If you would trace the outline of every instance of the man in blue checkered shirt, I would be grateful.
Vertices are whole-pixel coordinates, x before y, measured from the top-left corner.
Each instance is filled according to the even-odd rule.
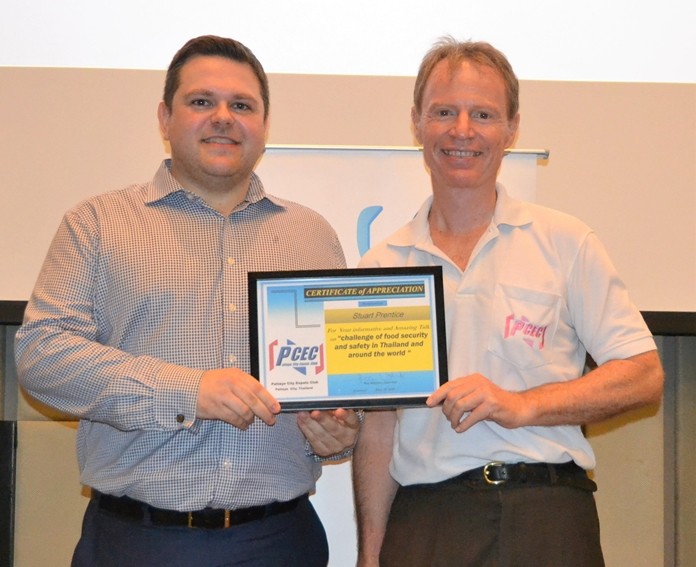
[[[77,567],[184,565],[325,566],[328,561],[326,534],[308,498],[321,471],[321,460],[349,456],[361,423],[356,412],[344,410],[281,413],[280,403],[250,374],[247,272],[345,268],[345,259],[336,234],[322,217],[309,208],[268,195],[253,169],[263,154],[269,122],[268,80],[261,65],[248,48],[231,39],[203,35],[188,42],[176,54],[167,73],[163,99],[158,111],[161,132],[172,151],[150,181],[94,197],[67,212],[53,241],[16,338],[19,379],[26,390],[39,401],[80,418],[77,443],[81,482],[93,490],[72,564]]]

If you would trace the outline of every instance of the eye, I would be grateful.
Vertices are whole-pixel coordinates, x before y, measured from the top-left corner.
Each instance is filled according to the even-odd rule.
[[[436,108],[432,113],[433,116],[437,118],[447,118],[453,116],[455,114],[453,110],[448,108]]]
[[[476,118],[480,120],[485,120],[483,121],[489,120],[492,116],[489,112],[485,111],[478,111],[474,113],[474,118]]]
[[[210,101],[206,99],[202,98],[196,98],[191,100],[189,104],[192,106],[197,107],[205,107],[210,105]]]
[[[251,111],[252,107],[248,104],[244,102],[236,102],[231,105],[231,106],[234,110],[241,111]]]

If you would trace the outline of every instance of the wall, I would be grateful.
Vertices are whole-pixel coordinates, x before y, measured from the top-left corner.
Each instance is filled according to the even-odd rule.
[[[540,166],[537,201],[579,216],[598,232],[627,282],[640,309],[648,311],[696,311],[693,283],[696,279],[696,190],[696,85],[522,81],[521,100],[522,122],[517,148],[549,148],[552,158]],[[0,300],[25,300],[62,212],[85,196],[149,178],[165,150],[158,136],[155,109],[161,93],[162,72],[146,71],[0,68],[0,82],[14,87],[0,91],[0,119],[5,135],[0,138],[0,168],[6,188],[0,209],[0,256],[15,268],[12,278],[0,278]],[[388,146],[413,145],[409,121],[412,77],[272,75],[271,143]],[[22,111],[17,111],[17,93],[21,93]]]
[[[635,300],[645,303],[654,289],[658,301],[643,308],[661,310],[673,296],[692,298],[696,256],[677,271],[668,268],[675,255],[683,254],[696,234],[693,221],[696,204],[696,94],[695,85],[522,82],[522,123],[517,148],[550,148],[552,158],[539,166],[537,201],[567,210],[592,223],[611,251],[628,248],[632,255],[618,265],[629,284],[651,282],[651,288]],[[151,177],[164,152],[158,137],[155,114],[163,76],[162,72],[58,69],[1,69],[0,84],[13,86],[0,92],[0,120],[5,134],[0,138],[3,204],[18,199],[31,213],[22,223],[31,229],[27,238],[51,238],[62,212],[42,198],[27,202],[26,188],[38,184],[47,196],[79,188],[92,194]],[[664,563],[663,468],[649,465],[663,460],[663,418],[658,408],[651,408],[590,430],[590,437],[598,453],[598,500],[609,567],[653,567]],[[270,143],[305,144],[412,145],[408,116],[413,78],[276,75],[271,77],[273,99]],[[31,460],[20,470],[19,490],[50,486],[45,498],[62,498],[68,492],[80,499],[81,490],[72,480],[55,488],[21,471],[36,470]],[[10,250],[3,254],[3,264],[36,273],[42,258],[29,258]],[[45,533],[31,508],[18,499],[17,526],[38,533]],[[61,523],[66,548],[79,530],[74,516]],[[74,461],[74,451],[65,449],[55,458],[68,468]],[[8,224],[7,207],[0,207],[0,228]],[[36,565],[28,558],[16,567]],[[70,431],[56,428],[61,439]],[[656,259],[646,266],[644,257]],[[0,233],[4,240],[15,236]]]

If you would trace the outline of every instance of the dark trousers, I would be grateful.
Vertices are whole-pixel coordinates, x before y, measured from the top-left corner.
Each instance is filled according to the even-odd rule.
[[[600,545],[598,514],[592,492],[573,487],[540,485],[527,486],[513,485],[501,488],[474,486],[464,483],[441,483],[399,488],[392,507],[380,558],[380,567],[604,567],[604,562]]]
[[[225,529],[150,526],[119,517],[98,508],[94,499],[88,506],[84,518],[81,538],[74,553],[72,567],[239,567],[325,567],[328,563],[328,546],[325,531],[311,503],[305,499],[296,509],[261,520],[247,523]]]

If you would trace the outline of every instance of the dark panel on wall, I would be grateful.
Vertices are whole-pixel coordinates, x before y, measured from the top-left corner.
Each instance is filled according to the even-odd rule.
[[[15,481],[15,465],[17,424],[13,421],[0,421],[0,567],[13,567],[14,511]]]
[[[21,325],[24,312],[27,302],[25,301],[12,301],[4,300],[0,302],[0,324],[9,325]]]
[[[667,336],[696,336],[696,312],[690,312],[644,311],[642,314],[649,328],[654,335]]]

